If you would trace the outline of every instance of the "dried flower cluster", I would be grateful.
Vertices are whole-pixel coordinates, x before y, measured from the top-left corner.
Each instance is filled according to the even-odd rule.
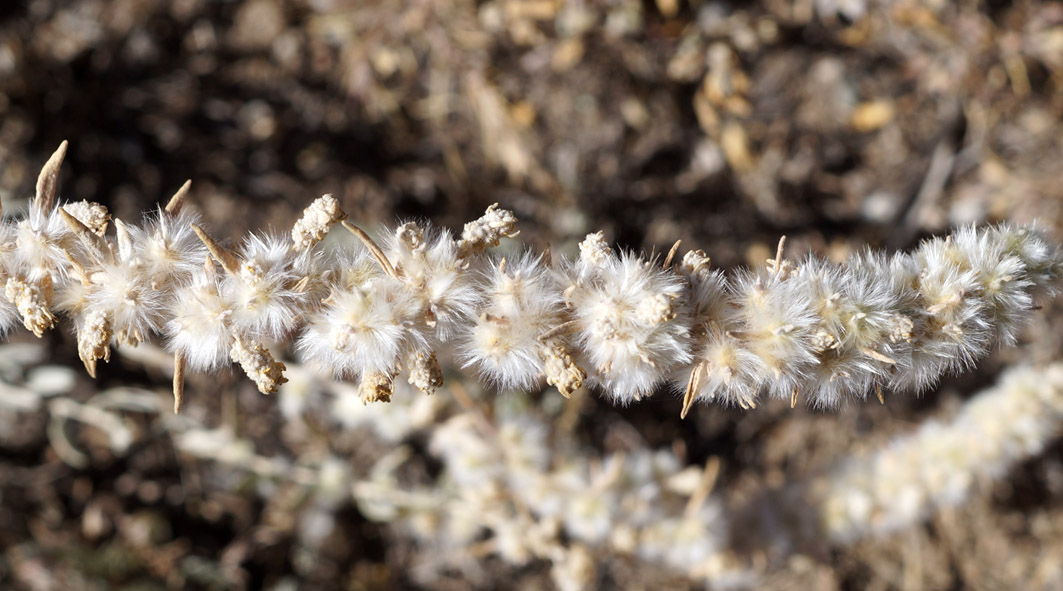
[[[948,238],[927,240],[913,253],[889,256],[867,252],[840,266],[812,258],[784,261],[781,249],[766,267],[725,276],[698,250],[675,260],[678,243],[663,262],[612,250],[600,233],[587,236],[576,259],[551,262],[549,255],[522,254],[506,260],[483,252],[516,233],[514,214],[493,206],[458,236],[412,222],[397,227],[380,246],[350,222],[333,197],[326,195],[313,203],[289,235],[255,234],[234,249],[217,242],[181,207],[189,188],[183,187],[167,207],[136,228],[116,219],[110,236],[106,209],[91,203],[55,205],[56,182],[66,143],[43,167],[31,211],[25,219],[0,226],[6,303],[1,319],[21,322],[37,335],[54,326],[58,313],[72,319],[84,365],[93,374],[99,359],[109,360],[109,345],[134,345],[160,333],[175,356],[177,407],[184,370],[207,371],[237,363],[265,394],[287,381],[271,345],[295,341],[304,360],[338,377],[359,379],[364,400],[390,400],[396,378],[405,370],[409,382],[429,394],[443,383],[438,354],[445,344],[457,346],[462,361],[500,388],[533,389],[543,379],[566,395],[583,385],[597,387],[621,405],[650,395],[665,382],[686,383],[683,414],[698,400],[752,407],[761,394],[826,407],[883,390],[923,390],[946,373],[966,369],[998,343],[1011,345],[1038,292],[1048,290],[1063,268],[1060,253],[1035,230],[1002,225],[982,230],[964,228]],[[365,247],[327,253],[316,246],[335,222],[341,222]]]

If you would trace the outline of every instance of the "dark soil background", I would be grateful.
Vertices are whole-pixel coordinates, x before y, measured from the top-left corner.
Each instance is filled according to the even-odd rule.
[[[333,192],[353,219],[370,226],[421,217],[458,230],[495,201],[517,213],[527,245],[570,253],[587,232],[601,230],[621,247],[663,253],[677,240],[708,252],[717,267],[764,263],[784,233],[793,257],[811,250],[837,259],[863,247],[907,249],[924,237],[966,223],[1037,220],[1050,235],[1063,239],[1063,4],[1056,2],[801,0],[794,2],[472,0],[171,0],[41,0],[0,5],[0,187],[5,213],[24,207],[41,164],[63,139],[71,141],[61,180],[62,198],[102,202],[117,218],[136,219],[192,179],[192,200],[216,234],[233,238],[264,227],[287,228],[314,197]],[[49,414],[42,409],[0,434],[0,587],[7,589],[413,589],[403,570],[412,553],[402,536],[345,505],[326,549],[302,550],[292,530],[269,522],[272,507],[252,494],[208,483],[193,497],[186,483],[202,462],[179,457],[149,416],[138,420],[144,431],[123,456],[83,433],[92,461],[79,469],[57,459],[46,436]],[[772,405],[750,412],[705,408],[679,423],[677,402],[667,395],[621,410],[593,397],[585,401],[575,433],[585,444],[609,450],[612,424],[630,425],[653,447],[681,445],[691,464],[718,455],[723,465],[719,483],[738,501],[769,483],[798,476],[856,447],[872,445],[954,407],[1015,360],[1060,357],[1059,305],[1047,304],[1021,349],[997,353],[974,373],[947,380],[937,392],[824,414]],[[801,556],[770,567],[764,587],[781,589],[1017,589],[1053,547],[1063,555],[1063,450],[1058,443],[964,505],[898,536]],[[242,414],[260,455],[286,452],[276,404],[255,394],[240,376],[192,378],[189,403],[221,415],[228,402],[207,395],[221,387]],[[74,399],[113,386],[167,387],[167,378],[143,365],[111,363],[96,382],[77,376]],[[488,562],[489,589],[550,589],[545,569]],[[44,364],[79,367],[72,336],[57,331],[47,337]],[[652,570],[635,570],[613,588],[664,588]],[[468,589],[458,577],[427,588]],[[923,558],[913,574],[912,552]]]

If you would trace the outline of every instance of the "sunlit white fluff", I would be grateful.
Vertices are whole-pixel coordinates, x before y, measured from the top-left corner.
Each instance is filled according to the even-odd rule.
[[[162,291],[167,291],[174,285],[179,285],[188,281],[201,265],[206,255],[206,249],[191,228],[191,224],[198,222],[198,216],[184,209],[176,216],[170,215],[160,209],[146,216],[141,226],[133,227],[129,229],[132,240],[136,248],[139,261],[153,286]]]
[[[393,373],[407,352],[425,349],[425,335],[415,328],[418,303],[412,293],[401,284],[373,267],[376,264],[363,255],[347,258],[343,264],[345,268],[339,271],[333,292],[320,309],[313,313],[298,345],[305,359],[336,375],[351,377],[366,372]]]
[[[229,324],[233,311],[229,301],[220,295],[218,272],[211,264],[207,269],[199,269],[193,273],[190,283],[177,288],[172,306],[172,315],[165,327],[170,350],[182,354],[191,369],[208,371],[229,363],[229,354],[233,339]]]
[[[734,316],[734,305],[728,290],[728,280],[725,274],[719,269],[713,270],[703,268],[684,273],[690,283],[690,296],[691,318],[694,326],[707,325],[714,322],[719,323],[722,318],[729,318]],[[684,257],[684,264],[692,257]],[[680,267],[682,273],[685,267]]]
[[[578,275],[571,287],[565,291],[575,325],[574,338],[593,373],[589,377],[589,383],[597,385],[617,402],[627,403],[653,393],[655,386],[677,368],[687,364],[693,359],[690,350],[690,319],[684,281],[674,274],[662,270],[657,266],[632,254],[604,256],[595,272],[580,273],[580,264],[566,266],[570,275]]]
[[[1036,224],[1025,226],[1015,226],[1008,224],[1000,224],[982,231],[988,234],[991,241],[997,244],[1004,253],[1019,258],[1025,267],[1024,275],[1033,284],[1031,289],[1035,298],[1043,294],[1053,294],[1059,291],[1057,280],[1063,272],[1063,254],[1058,246],[1051,242]]]
[[[414,223],[405,223],[388,235],[385,245],[386,255],[397,271],[402,282],[416,299],[423,322],[432,328],[438,339],[447,340],[475,311],[480,297],[475,281],[475,274],[469,271],[469,262],[461,257],[457,245],[449,231],[445,229],[423,228]]]
[[[813,341],[817,318],[812,310],[809,295],[797,282],[767,271],[756,273],[739,273],[733,283],[734,298],[739,311],[739,327],[746,347],[761,360],[758,379],[772,396],[791,400],[795,390],[805,383],[811,369],[817,363]]]
[[[55,209],[48,212],[42,212],[31,206],[28,216],[15,224],[15,238],[16,248],[14,252],[17,261],[17,265],[25,279],[32,282],[38,282],[46,276],[53,276],[54,281],[65,277],[68,261],[66,253],[76,248],[70,230]]]
[[[726,277],[722,271],[708,269],[708,257],[697,251],[686,254],[678,270],[690,281],[694,358],[692,366],[683,368],[674,376],[677,384],[692,379],[695,399],[704,402],[715,401],[723,404],[747,407],[755,403],[762,385],[763,363],[735,333],[741,329],[741,319]]]
[[[136,344],[158,331],[163,323],[168,302],[164,292],[156,289],[152,286],[150,277],[135,260],[119,260],[102,263],[91,275],[92,290],[89,296],[88,308],[104,311],[110,319],[116,340]]]
[[[694,369],[686,372],[696,371],[700,372],[695,395],[698,401],[717,402],[730,406],[748,407],[755,403],[762,387],[766,368],[761,358],[751,351],[743,340],[735,337],[733,332],[725,326],[735,325],[712,323],[705,333],[696,352]]]
[[[980,287],[980,296],[986,304],[985,314],[992,325],[993,339],[1002,345],[1010,346],[1015,344],[1019,330],[1033,307],[1032,282],[1027,273],[1027,267],[1019,256],[1009,253],[999,231],[977,231],[974,226],[967,226],[957,231],[952,238],[957,264],[974,272]]]
[[[311,254],[292,252],[289,237],[270,234],[256,234],[248,237],[238,252],[240,267],[238,275],[226,275],[221,284],[221,293],[233,310],[230,321],[234,331],[255,338],[280,339],[289,334],[300,322],[307,293],[294,289],[301,277],[298,271],[308,265],[303,259]]]
[[[543,264],[541,256],[525,254],[511,261],[492,263],[484,278],[484,304],[463,340],[462,355],[466,367],[475,367],[483,378],[501,389],[532,390],[543,374],[544,362],[541,354],[543,335],[562,323],[563,303],[561,290],[554,277]]]
[[[890,338],[898,307],[898,301],[889,285],[868,272],[858,264],[842,268],[808,256],[790,279],[800,285],[808,294],[811,308],[819,319],[812,342],[819,362],[811,367],[805,383],[799,387],[801,395],[806,391],[812,404],[819,407],[833,407],[847,397],[864,398],[875,385],[881,383],[897,364],[907,362],[900,354],[907,344]]]
[[[911,315],[920,319],[912,338],[912,355],[910,365],[894,373],[890,383],[891,389],[921,391],[934,385],[944,374],[966,369],[987,352],[993,336],[993,332],[977,273],[968,267],[957,264],[960,257],[952,240],[934,239],[923,243],[914,254],[894,257],[891,272],[907,277],[904,281],[910,283],[918,296],[916,306]]]

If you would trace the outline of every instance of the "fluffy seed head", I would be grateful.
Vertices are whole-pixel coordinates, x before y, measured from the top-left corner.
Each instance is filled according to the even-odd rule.
[[[191,224],[198,222],[198,216],[183,208],[180,213],[175,216],[159,210],[145,218],[143,225],[130,228],[131,237],[137,251],[139,261],[154,288],[163,291],[170,291],[173,286],[187,283],[200,266],[206,255],[206,250],[191,228]]]
[[[894,257],[891,270],[912,286],[916,294],[916,300],[910,316],[914,321],[911,361],[891,376],[890,389],[922,391],[936,383],[943,374],[967,368],[988,351],[993,334],[977,273],[961,262],[965,259],[951,240],[934,239],[926,241],[914,254]]]
[[[172,306],[172,316],[165,326],[170,349],[184,356],[190,369],[210,371],[228,362],[233,338],[229,325],[232,314],[230,302],[220,295],[218,272],[211,262],[193,273],[191,283],[177,288]]]
[[[726,405],[733,405],[747,408],[755,405],[766,370],[761,358],[748,349],[743,341],[735,337],[733,332],[714,322],[703,336],[703,340],[696,357],[694,368],[690,371],[700,373],[694,378],[697,388],[695,395],[698,400],[707,401],[718,401]]]
[[[813,341],[818,320],[811,308],[809,296],[797,281],[772,272],[739,273],[734,284],[734,295],[740,315],[740,329],[748,349],[760,359],[762,369],[758,381],[765,384],[770,394],[779,398],[790,399],[794,391],[802,385],[810,370],[817,362]]]
[[[463,346],[463,357],[466,367],[475,367],[483,378],[503,389],[531,390],[536,385],[544,371],[543,345],[542,336],[562,322],[563,302],[560,289],[553,276],[542,263],[542,258],[526,254],[510,262],[504,259],[490,267],[484,278],[484,304],[473,323]]]
[[[419,302],[405,286],[373,268],[374,264],[363,255],[348,262],[349,268],[340,274],[340,281],[321,309],[312,315],[307,328],[297,344],[306,359],[337,375],[351,377],[367,371],[392,374],[405,354],[427,351],[424,334],[415,329]]]
[[[87,308],[105,312],[111,320],[116,339],[121,342],[136,344],[158,331],[164,320],[166,299],[163,292],[152,287],[149,274],[134,260],[107,261],[90,275],[92,285]]]
[[[269,234],[248,236],[238,255],[240,262],[238,273],[234,275],[227,275],[222,282],[221,293],[233,310],[231,324],[236,332],[257,338],[280,339],[289,334],[299,323],[306,297],[305,292],[297,291],[295,287],[302,276],[299,272],[309,265],[304,259],[312,255],[306,252],[298,253],[292,250],[290,241],[285,237]]]
[[[474,311],[479,301],[479,294],[475,283],[474,274],[469,272],[468,263],[461,257],[457,244],[447,230],[424,229],[411,222],[399,226],[389,238],[385,250],[387,257],[394,266],[402,282],[416,299],[421,322],[435,333],[437,339],[446,340]]]
[[[575,338],[587,361],[587,367],[595,369],[589,379],[616,400],[625,403],[651,394],[655,386],[673,370],[690,362],[690,320],[683,280],[632,254],[614,255],[594,246],[599,242],[588,236],[587,258],[565,267],[571,287],[564,291],[576,325]]]
[[[36,208],[31,208],[28,217],[18,222],[15,228],[15,240],[16,244],[15,255],[18,267],[29,281],[36,282],[46,275],[55,275],[59,278],[64,277],[68,266],[67,256],[75,247],[71,232],[55,209],[43,213]]]
[[[899,304],[890,286],[858,266],[840,267],[809,257],[800,265],[791,278],[809,297],[811,308],[819,319],[812,341],[817,360],[802,390],[807,390],[811,403],[819,407],[834,407],[848,396],[862,398],[896,366],[906,344],[891,339]]]

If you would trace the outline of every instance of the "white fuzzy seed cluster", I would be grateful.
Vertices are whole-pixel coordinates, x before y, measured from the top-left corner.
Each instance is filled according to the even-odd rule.
[[[824,529],[833,540],[845,543],[869,534],[886,534],[916,523],[940,507],[958,505],[966,499],[979,482],[998,478],[1015,463],[1040,453],[1058,432],[1063,416],[1063,364],[1057,363],[1044,369],[1020,367],[1009,370],[994,387],[987,389],[966,403],[959,415],[949,422],[933,420],[924,422],[916,432],[896,439],[874,454],[852,458],[812,488],[819,499],[820,520]]]
[[[795,403],[801,396],[817,407],[833,407],[849,397],[864,398],[869,392],[926,390],[947,373],[968,369],[996,344],[1013,344],[1038,292],[1050,291],[1061,270],[1059,251],[1034,230],[1003,225],[979,230],[964,227],[951,237],[927,240],[914,252],[888,256],[866,252],[839,266],[809,256],[793,267],[788,261],[753,272],[741,272],[731,278],[709,269],[706,256],[688,253],[678,271],[690,278],[695,358],[687,389],[687,405],[694,400],[717,400],[745,407],[752,406],[760,392]]]
[[[727,275],[711,268],[706,254],[692,250],[673,265],[674,249],[663,262],[613,250],[598,232],[580,243],[578,258],[553,264],[548,255],[495,259],[482,251],[516,234],[514,214],[493,205],[456,238],[446,231],[409,221],[388,233],[380,245],[349,222],[330,194],[312,202],[290,235],[254,234],[233,249],[222,245],[196,224],[195,217],[181,210],[187,183],[167,206],[136,227],[115,219],[111,236],[106,211],[88,202],[55,206],[54,189],[64,145],[42,170],[38,196],[25,220],[0,224],[0,274],[7,302],[0,315],[6,329],[18,319],[38,336],[53,326],[60,313],[73,320],[83,361],[90,372],[110,354],[104,343],[135,345],[157,334],[165,335],[178,367],[207,372],[237,362],[265,393],[273,393],[286,378],[270,347],[295,342],[304,360],[333,375],[361,381],[365,400],[389,400],[399,375],[429,394],[442,385],[439,352],[453,348],[464,364],[501,389],[533,390],[545,381],[566,395],[588,384],[622,405],[649,396],[665,383],[686,384],[683,414],[698,400],[753,407],[761,395],[825,407],[886,390],[923,390],[947,373],[965,370],[997,344],[1012,345],[1039,292],[1049,291],[1063,268],[1061,253],[1034,229],[1003,225],[980,230],[965,227],[949,237],[927,240],[914,252],[888,256],[866,252],[841,265],[812,258],[784,261],[781,252],[765,267]],[[323,253],[319,241],[335,222],[342,222],[365,246]]]
[[[564,321],[564,308],[560,289],[554,277],[545,266],[541,258],[527,254],[512,261],[504,259],[491,266],[484,278],[484,301],[478,315],[472,322],[465,348],[466,366],[475,366],[483,378],[503,390],[532,390],[546,372],[549,358],[565,351],[563,342],[557,337],[550,342],[561,351],[548,351],[544,338]]]

